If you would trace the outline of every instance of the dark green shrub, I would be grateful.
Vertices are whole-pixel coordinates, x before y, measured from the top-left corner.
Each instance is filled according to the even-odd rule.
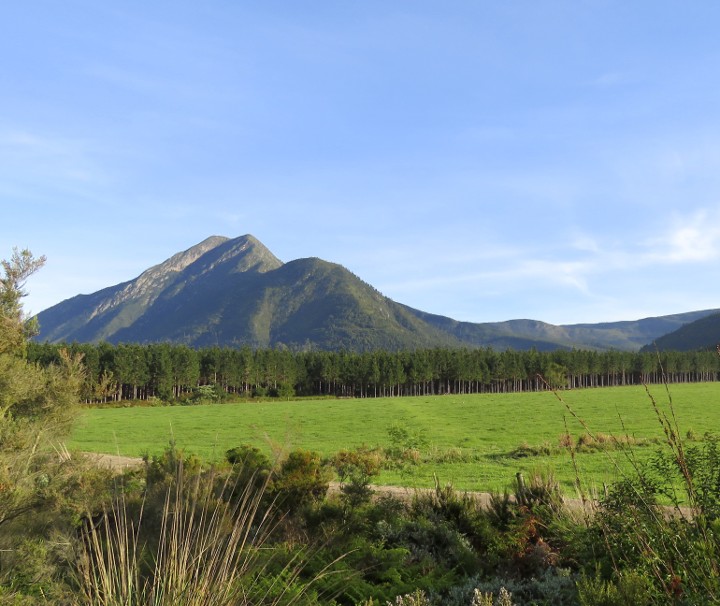
[[[605,580],[598,570],[593,578],[585,576],[578,580],[577,584],[578,600],[581,606],[649,606],[654,603],[654,593],[651,580],[643,575],[632,571],[628,571],[619,575],[614,580]]]
[[[235,500],[243,497],[248,486],[252,486],[258,490],[262,489],[264,510],[270,505],[273,499],[272,494],[272,461],[257,447],[245,444],[226,451],[226,460],[232,467],[228,481],[229,487],[226,492],[231,499]]]
[[[295,512],[301,507],[318,501],[326,495],[329,486],[330,476],[330,471],[323,463],[319,453],[307,450],[298,449],[289,453],[286,459],[282,462],[269,490],[276,499],[277,506],[288,511]]]

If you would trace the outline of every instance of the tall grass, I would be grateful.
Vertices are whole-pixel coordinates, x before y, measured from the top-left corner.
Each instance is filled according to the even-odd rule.
[[[255,482],[248,482],[235,499],[229,502],[224,496],[238,493],[225,484],[218,491],[211,476],[198,474],[186,479],[180,462],[174,479],[166,493],[157,541],[142,539],[143,507],[136,521],[130,518],[128,504],[120,496],[98,524],[90,524],[82,543],[78,577],[81,599],[76,603],[91,606],[231,606],[260,603],[293,603],[303,592],[286,595],[288,589],[297,579],[303,566],[292,560],[276,578],[283,582],[268,583],[263,574],[270,562],[265,547],[270,533],[276,525],[262,502],[266,484],[258,488]]]
[[[619,479],[595,503],[594,514],[585,521],[601,540],[613,579],[601,579],[599,563],[596,578],[583,579],[578,585],[581,606],[624,604],[706,604],[720,602],[720,451],[717,436],[707,432],[700,444],[691,444],[697,440],[690,432],[682,434],[671,392],[666,381],[664,402],[659,401],[645,384],[645,392],[662,437],[656,441],[662,446],[650,460],[639,461],[633,448],[631,436],[609,436],[618,454],[627,464],[621,465],[615,456],[605,452],[609,464],[617,471]],[[586,431],[590,438],[597,441],[585,420],[555,391],[555,396]],[[581,475],[576,466],[576,484],[584,503],[593,501],[583,487]],[[570,451],[574,463],[577,446],[571,446]]]

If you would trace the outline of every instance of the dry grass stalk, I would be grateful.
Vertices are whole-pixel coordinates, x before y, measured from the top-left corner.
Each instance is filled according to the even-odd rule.
[[[234,504],[222,499],[212,487],[212,479],[199,474],[187,481],[180,465],[173,485],[167,491],[162,514],[159,544],[155,553],[149,556],[140,536],[142,513],[137,524],[128,518],[126,502],[121,497],[98,525],[91,525],[85,537],[79,575],[83,606],[228,606],[282,600],[288,603],[300,596],[284,596],[285,589],[296,580],[303,568],[296,559],[291,561],[277,578],[283,578],[284,587],[270,585],[261,590],[255,582],[267,567],[269,561],[261,549],[275,525],[267,513],[259,514],[264,487],[258,490],[250,481]],[[220,494],[231,494],[226,484]]]

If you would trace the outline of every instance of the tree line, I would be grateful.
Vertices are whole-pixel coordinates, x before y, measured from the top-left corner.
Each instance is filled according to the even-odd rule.
[[[301,396],[371,397],[512,392],[641,384],[716,381],[720,372],[720,355],[710,351],[677,352],[671,351],[657,353],[583,350],[543,352],[510,350],[437,348],[395,352],[379,351],[362,353],[321,351],[294,352],[284,349],[264,349],[211,347],[198,349],[176,344],[52,344],[30,342],[28,346],[28,360],[44,367],[61,362],[65,351],[74,357],[81,355],[86,372],[81,397],[86,402],[162,399],[167,401],[197,398],[221,399],[227,395],[288,397]]]

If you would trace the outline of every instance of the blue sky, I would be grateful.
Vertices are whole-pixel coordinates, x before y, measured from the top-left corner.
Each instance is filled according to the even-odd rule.
[[[35,313],[79,293],[88,293],[136,277],[145,269],[211,236],[253,234],[283,261],[313,256],[340,263],[393,299],[425,311],[476,322],[529,318],[558,323],[613,321],[720,307],[720,44],[717,39],[720,2],[521,1],[243,2],[29,0],[0,7],[0,242],[6,259],[15,246],[48,256],[47,266],[28,282],[27,311]]]

